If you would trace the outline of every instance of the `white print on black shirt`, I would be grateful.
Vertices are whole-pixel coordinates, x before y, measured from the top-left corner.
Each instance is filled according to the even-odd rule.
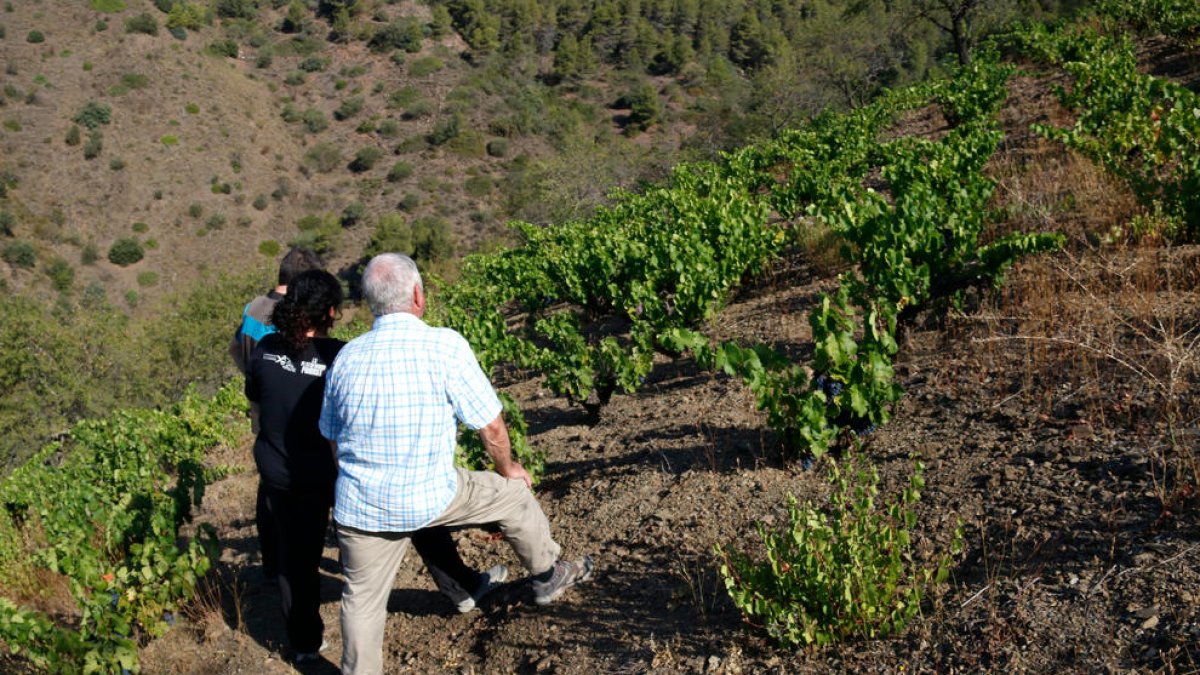
[[[279,355],[268,353],[264,353],[264,358],[279,365],[284,371],[295,373],[296,369],[289,357],[285,355]]]
[[[307,361],[301,362],[301,374],[319,377],[323,375],[327,367],[325,364],[319,362],[315,356],[311,361]]]

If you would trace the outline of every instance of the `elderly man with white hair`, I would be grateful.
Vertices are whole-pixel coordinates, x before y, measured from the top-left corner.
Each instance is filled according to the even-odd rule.
[[[513,457],[501,404],[466,340],[452,329],[430,327],[421,320],[427,303],[418,269],[410,257],[389,252],[370,260],[362,279],[363,293],[376,319],[370,331],[346,344],[329,372],[320,422],[321,432],[334,446],[338,462],[334,514],[345,580],[341,602],[343,643],[342,673],[372,675],[383,672],[382,649],[387,602],[395,574],[407,550],[412,532],[425,527],[458,527],[497,524],[520,561],[531,573],[536,604],[550,604],[571,586],[592,576],[593,559],[561,560],[561,549],[551,536],[549,523],[531,490],[530,475]],[[478,431],[496,471],[467,471],[454,466],[457,421]]]

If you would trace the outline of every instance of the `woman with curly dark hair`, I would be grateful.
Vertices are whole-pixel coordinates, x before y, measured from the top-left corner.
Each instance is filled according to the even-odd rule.
[[[299,274],[290,282],[287,294],[275,305],[271,319],[276,331],[263,337],[249,357],[246,374],[246,396],[260,407],[260,427],[254,446],[254,456],[266,498],[267,513],[278,534],[276,555],[280,566],[279,584],[288,637],[297,662],[316,661],[324,644],[320,605],[320,563],[333,500],[337,468],[332,448],[317,428],[325,390],[325,374],[345,342],[328,336],[343,300],[341,285],[332,274],[318,269]],[[505,580],[508,570],[500,565],[481,574],[463,564],[450,533],[444,527],[415,532],[411,541],[439,586],[461,612],[472,610],[477,600]]]
[[[247,362],[246,397],[260,406],[260,424],[253,451],[266,500],[267,514],[278,534],[275,554],[279,564],[279,587],[289,641],[298,661],[315,660],[323,644],[324,625],[320,617],[320,565],[333,498],[337,469],[332,450],[317,428],[325,387],[325,373],[345,343],[327,336],[343,300],[342,286],[332,274],[318,269],[297,275],[273,310],[271,321],[277,331],[262,337]]]

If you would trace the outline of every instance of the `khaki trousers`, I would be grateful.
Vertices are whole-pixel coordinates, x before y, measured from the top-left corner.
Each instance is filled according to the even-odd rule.
[[[410,545],[410,532],[368,532],[338,524],[336,528],[345,580],[341,603],[341,622],[343,645],[341,668],[344,675],[380,675],[384,672],[382,652],[387,604],[396,572]],[[427,526],[461,527],[496,523],[525,568],[534,575],[550,570],[561,553],[559,545],[552,539],[548,521],[534,495],[521,480],[509,480],[493,472],[469,471],[458,469],[458,491],[447,509]]]

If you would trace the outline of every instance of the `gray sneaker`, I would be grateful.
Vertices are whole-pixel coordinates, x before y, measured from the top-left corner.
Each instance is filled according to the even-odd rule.
[[[456,581],[440,568],[431,565],[427,566],[440,591],[449,598],[459,613],[466,613],[475,609],[479,600],[505,582],[508,575],[508,568],[503,565],[496,565],[481,574],[480,585],[474,594],[469,593]]]
[[[543,606],[551,603],[561,596],[564,591],[576,584],[590,579],[594,571],[595,564],[591,556],[585,556],[573,561],[559,559],[548,573],[549,578],[544,580],[534,579],[533,584],[536,604]]]

